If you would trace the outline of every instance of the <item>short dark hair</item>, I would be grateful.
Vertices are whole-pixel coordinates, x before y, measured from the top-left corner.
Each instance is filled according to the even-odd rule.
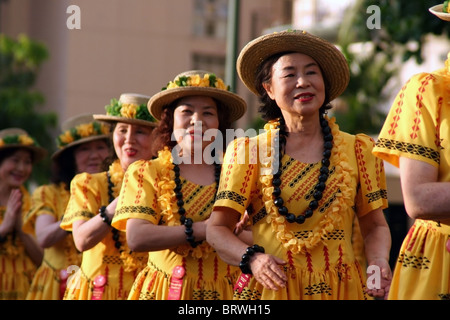
[[[13,147],[11,148],[7,148],[0,150],[0,165],[1,165],[3,161],[7,158],[11,156],[15,153],[20,150],[24,150],[29,152],[31,157],[32,162],[34,163],[35,157],[35,155],[30,149],[26,148],[17,147]]]

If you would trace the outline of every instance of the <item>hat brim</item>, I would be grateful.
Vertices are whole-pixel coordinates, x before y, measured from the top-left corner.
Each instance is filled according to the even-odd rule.
[[[85,137],[87,138],[82,138],[66,145],[63,148],[59,149],[52,154],[51,159],[53,160],[57,160],[60,156],[62,153],[71,148],[81,144],[97,140],[106,139],[110,139],[110,135],[94,135],[96,136]]]
[[[241,118],[246,113],[246,102],[239,96],[231,92],[219,89],[207,87],[198,87],[189,86],[185,87],[173,88],[159,92],[150,98],[148,102],[148,110],[155,119],[160,120],[164,107],[181,98],[191,96],[207,96],[218,100],[226,106],[225,112],[228,114],[230,122],[233,122]]]
[[[95,114],[93,116],[95,120],[106,122],[110,124],[113,124],[119,122],[126,123],[134,125],[140,125],[152,127],[156,127],[158,123],[145,120],[121,117],[106,115],[100,115]]]
[[[26,149],[30,150],[33,154],[33,164],[42,160],[46,157],[48,153],[46,149],[39,147],[29,145],[15,144],[7,144],[9,145],[5,145],[0,149],[14,149],[12,148],[19,149]]]
[[[237,60],[237,71],[241,80],[247,87],[251,91],[259,96],[255,81],[258,68],[266,59],[276,54],[284,52],[296,52],[308,55],[318,63],[322,71],[327,88],[327,93],[330,101],[334,100],[344,92],[348,85],[350,77],[349,67],[345,57],[336,46],[325,40],[303,31],[283,31],[262,36],[251,41],[241,50]]]
[[[430,8],[429,9],[430,12],[439,18],[445,21],[450,21],[450,13],[447,13],[443,12],[443,4],[438,4],[440,5],[436,5]]]

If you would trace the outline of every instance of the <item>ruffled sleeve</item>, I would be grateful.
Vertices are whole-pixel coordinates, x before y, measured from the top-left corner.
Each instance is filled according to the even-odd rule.
[[[112,222],[112,226],[121,231],[126,231],[126,223],[128,219],[136,218],[146,220],[158,225],[160,217],[160,212],[158,204],[159,186],[158,182],[162,180],[157,170],[160,159],[150,160],[140,160],[135,162],[129,166],[125,174],[118,202],[115,215]],[[172,203],[172,198],[168,200]]]
[[[374,140],[370,137],[364,134],[357,134],[355,141],[355,152],[359,175],[358,190],[356,197],[356,211],[358,216],[362,216],[373,210],[377,209],[381,207],[383,209],[388,207],[387,196],[386,181],[383,161],[372,154],[372,151],[375,144]]]
[[[60,225],[63,230],[72,231],[72,225],[74,221],[80,220],[84,220],[86,221],[97,215],[100,207],[108,203],[107,186],[107,176],[106,172],[96,174],[82,173],[75,176],[71,182],[69,201]]]
[[[253,192],[257,187],[260,171],[258,145],[258,137],[254,138],[243,137],[235,140],[228,145],[224,159],[218,192],[214,206],[217,207],[221,206],[225,207],[229,207],[243,214],[250,203]]]
[[[376,146],[373,151],[376,156],[387,161],[397,167],[399,166],[399,158],[402,157],[423,161],[437,168],[440,161],[440,138],[439,134],[440,124],[440,109],[445,107],[446,91],[448,95],[450,91],[445,88],[445,82],[442,74],[444,70],[434,73],[421,73],[414,76],[406,83],[397,95],[386,118],[385,122],[380,132]]]
[[[64,212],[65,206],[67,204],[68,196],[68,191],[65,190],[63,186],[59,187],[56,185],[51,184],[49,185],[43,185],[36,188],[32,195],[31,200],[31,208],[25,217],[24,221],[24,225],[29,224],[34,225],[38,216],[41,215],[52,215],[57,221],[61,218]]]

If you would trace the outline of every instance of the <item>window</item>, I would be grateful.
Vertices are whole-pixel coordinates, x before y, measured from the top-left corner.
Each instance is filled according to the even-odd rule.
[[[193,31],[194,35],[201,37],[212,37],[225,40],[227,31],[228,5],[228,0],[194,0],[194,8]]]
[[[204,54],[194,53],[192,58],[193,64],[193,68],[199,70],[204,70],[209,71],[213,73],[224,80],[225,62],[225,57],[208,55]]]

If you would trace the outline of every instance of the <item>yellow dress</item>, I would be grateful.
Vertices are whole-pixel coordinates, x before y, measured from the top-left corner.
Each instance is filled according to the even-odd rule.
[[[350,135],[340,131],[332,118],[329,122],[334,138],[329,177],[321,200],[312,217],[306,219],[303,224],[289,223],[274,208],[272,193],[273,189],[271,172],[267,173],[263,154],[270,155],[265,149],[270,131],[253,138],[240,138],[229,145],[225,157],[219,189],[215,206],[229,207],[243,214],[246,208],[250,207],[254,243],[265,248],[265,252],[278,257],[287,262],[283,267],[288,279],[286,288],[281,288],[277,291],[266,289],[251,276],[247,282],[243,281],[235,293],[234,299],[247,300],[358,300],[371,298],[364,292],[366,285],[366,270],[361,268],[352,246],[354,215],[362,216],[375,209],[388,207],[383,163],[371,154],[374,143],[370,137],[364,134]],[[297,215],[304,212],[312,199],[312,190],[318,180],[320,163],[302,163],[285,154],[282,159],[281,196],[288,211]],[[242,155],[246,155],[247,161],[243,161]]]
[[[0,300],[24,300],[30,287],[31,282],[36,270],[36,266],[26,253],[24,244],[19,238],[14,236],[14,234],[8,234],[4,242],[0,243]],[[22,200],[23,202],[22,209],[23,217],[30,210],[30,196],[27,190],[22,185],[21,189],[23,196]],[[6,207],[0,206],[0,225],[3,221],[4,215],[6,211]],[[33,226],[25,227],[24,225],[23,230],[28,233],[33,234]]]
[[[233,296],[233,289],[238,273],[238,268],[227,264],[221,260],[208,242],[204,242],[193,250],[188,243],[173,249],[149,252],[147,266],[138,276],[129,295],[129,300],[165,300],[169,299],[190,300],[230,300]],[[142,219],[158,225],[176,226],[181,224],[173,188],[175,187],[170,152],[166,150],[166,155],[151,161],[137,161],[128,168],[113,223],[118,229],[125,230],[127,219],[135,218]],[[210,216],[216,192],[216,183],[205,186],[195,184],[181,177],[182,191],[186,216],[195,222],[205,220]],[[182,266],[185,271],[178,297],[169,290],[172,281],[177,281],[171,276],[176,266]],[[169,208],[164,208],[165,203]]]
[[[131,253],[126,243],[126,236],[124,232],[119,232],[120,249],[116,248],[116,242],[113,238],[113,231],[100,242],[89,250],[83,252],[81,267],[70,277],[64,297],[65,300],[115,300],[126,299],[136,276],[145,264],[146,254]],[[73,222],[80,220],[88,220],[97,215],[101,206],[107,206],[111,200],[109,189],[112,193],[112,199],[118,196],[123,177],[123,171],[120,165],[116,160],[110,167],[108,172],[92,174],[84,173],[76,175],[71,183],[71,194],[68,205],[61,223],[61,227],[66,230],[71,231]],[[98,286],[98,277],[103,277],[106,281],[103,286]],[[108,188],[108,173],[112,184]]]
[[[374,151],[375,155],[398,167],[400,156],[425,162],[438,169],[438,181],[450,182],[450,125],[448,121],[450,117],[450,53],[445,67],[433,73],[421,73],[414,76],[405,84],[398,94],[392,106],[381,131]],[[421,300],[450,299],[450,225],[435,221],[416,219],[402,243],[395,268],[388,298],[396,300]]]
[[[60,276],[62,269],[66,271],[71,266],[76,267],[80,265],[81,259],[81,253],[78,252],[74,244],[72,235],[68,234],[65,238],[51,247],[44,249],[44,254],[43,261],[37,270],[26,298],[28,300],[57,300],[62,299],[66,282],[65,276],[62,280]],[[38,187],[33,193],[32,198],[32,206],[30,212],[26,215],[25,223],[34,223],[39,215],[47,214],[53,216],[57,221],[61,219],[65,211],[70,195],[69,191],[65,188],[65,184],[62,183],[58,185],[52,184]]]

